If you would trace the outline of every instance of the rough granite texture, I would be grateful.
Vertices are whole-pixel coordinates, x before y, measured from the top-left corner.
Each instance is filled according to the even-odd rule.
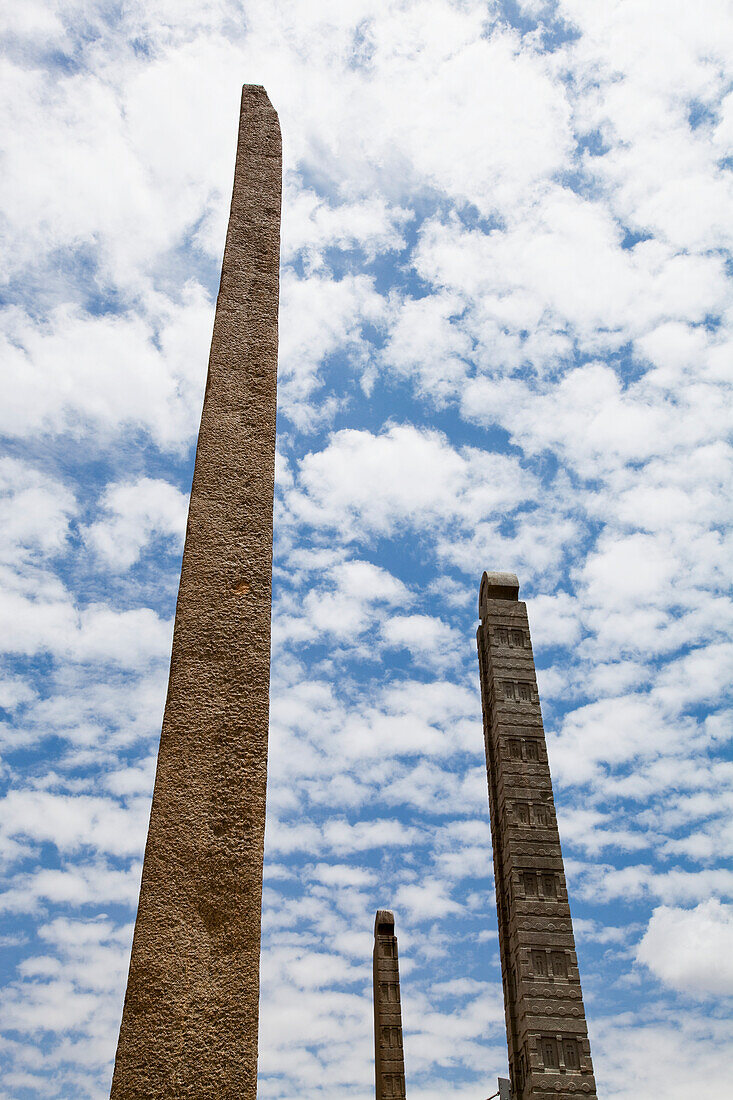
[[[379,910],[376,914],[374,931],[373,972],[375,1048],[375,1072],[376,1100],[402,1100],[406,1096],[397,939],[394,933],[394,917],[391,911]]]
[[[261,908],[267,757],[277,351],[278,281],[282,161],[278,117],[261,86],[243,87],[234,186],[196,458],[175,623],[169,681],[128,982],[111,1091],[112,1100],[208,1100],[253,1100],[256,1096]]]
[[[479,601],[478,645],[502,975],[513,1100],[566,1100],[597,1096],[582,995],[533,658],[526,605],[518,600],[519,583],[513,574],[488,573],[482,577]]]

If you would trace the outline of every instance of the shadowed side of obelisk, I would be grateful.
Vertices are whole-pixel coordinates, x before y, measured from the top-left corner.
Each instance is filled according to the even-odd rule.
[[[392,911],[380,910],[376,914],[374,931],[373,968],[374,1025],[375,1033],[375,1086],[376,1100],[402,1100],[406,1096],[399,974],[398,950]]]
[[[279,245],[282,162],[278,118],[262,87],[243,87],[235,177],[194,474],[175,623],[170,675],[129,976],[111,1093],[113,1100],[160,1100],[185,1097],[254,1100],[256,1093],[260,929],[267,759],[276,388]]]

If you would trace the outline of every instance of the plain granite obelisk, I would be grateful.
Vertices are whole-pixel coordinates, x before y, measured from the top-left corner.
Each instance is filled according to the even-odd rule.
[[[375,1038],[375,1100],[403,1100],[406,1096],[398,953],[393,912],[379,909],[376,914],[374,930],[373,969],[374,1024]]]
[[[504,992],[512,1100],[565,1100],[597,1096],[551,781],[526,605],[518,600],[519,581],[512,573],[483,573],[479,597],[479,625],[477,635],[502,976]]]
[[[130,968],[111,1092],[112,1100],[253,1100],[256,1096],[262,878],[267,763],[281,185],[281,140],[277,115],[262,86],[243,87],[234,184],[195,465],[174,631],[170,673]]]

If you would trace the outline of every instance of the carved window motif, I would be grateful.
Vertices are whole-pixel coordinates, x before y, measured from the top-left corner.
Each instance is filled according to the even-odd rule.
[[[395,1003],[399,1000],[397,983],[391,982],[380,982],[380,989],[382,1001],[384,1003]]]
[[[542,874],[542,892],[544,897],[549,898],[555,898],[557,895],[557,888],[555,876],[551,874]]]
[[[518,1087],[520,1095],[525,1083],[527,1074],[527,1067],[529,1063],[529,1053],[526,1041],[523,1045],[522,1051],[519,1055],[517,1060],[518,1076]]]
[[[515,687],[514,682],[510,681],[504,681],[502,684],[503,693],[506,700],[515,700]]]
[[[568,974],[567,957],[564,952],[553,952],[551,957],[552,969],[552,973],[554,977],[567,978]]]
[[[391,939],[387,940],[385,939],[380,942],[380,953],[383,957],[394,958],[394,944]]]
[[[397,1027],[386,1026],[381,1028],[382,1036],[382,1044],[385,1048],[392,1049],[400,1049],[402,1045],[401,1029]]]
[[[521,760],[522,756],[522,751],[521,742],[517,739],[513,739],[509,741],[509,754],[511,759],[517,760]]]
[[[527,762],[537,762],[539,759],[538,743],[534,740],[527,740],[525,743],[525,754]]]
[[[507,645],[509,640],[508,636],[508,632],[507,628],[503,627],[497,627],[496,630],[496,636],[498,643],[503,645]]]
[[[526,871],[522,873],[522,881],[525,896],[530,897],[535,897],[540,896],[547,899],[553,899],[557,897],[557,880],[555,874],[548,872]]]
[[[511,629],[511,645],[514,647],[524,647],[524,632],[520,629]]]
[[[534,807],[534,819],[536,824],[540,826],[550,826],[552,823],[551,814],[548,807],[540,804]]]
[[[522,681],[517,684],[519,700],[525,702],[531,702],[532,698],[531,683]]]
[[[524,1076],[523,1055],[520,1053],[515,1060],[515,1076],[517,1085],[517,1089],[521,1092],[524,1084]]]
[[[399,1100],[404,1094],[402,1088],[402,1084],[401,1077],[396,1074],[384,1074],[383,1078],[384,1088],[384,1096],[390,1100]]]
[[[534,974],[540,976],[547,976],[547,957],[545,951],[536,950],[531,953],[532,966]]]
[[[529,824],[529,806],[525,803],[516,803],[514,809],[517,822],[521,824]]]
[[[566,1069],[571,1070],[578,1070],[580,1067],[579,1053],[576,1039],[564,1039],[562,1043],[564,1064]]]
[[[559,1063],[557,1042],[554,1037],[542,1037],[541,1042],[541,1051],[544,1068],[559,1069]]]

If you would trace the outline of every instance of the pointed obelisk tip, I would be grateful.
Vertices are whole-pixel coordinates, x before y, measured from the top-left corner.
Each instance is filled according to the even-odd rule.
[[[270,99],[264,86],[255,84],[244,84],[242,87],[242,103],[243,107],[247,103],[253,106],[267,106],[272,108],[272,104]]]
[[[238,164],[244,187],[250,186],[247,182],[253,173],[250,158],[268,157],[277,161],[281,172],[282,156],[282,146],[281,131],[278,114],[263,86],[254,84],[244,84],[242,88],[240,107],[238,155]],[[279,200],[278,196],[278,219],[279,217]]]
[[[516,574],[508,572],[484,572],[481,581],[479,595],[479,618],[484,619],[484,605],[486,600],[506,600],[517,601],[519,593],[519,582]]]

